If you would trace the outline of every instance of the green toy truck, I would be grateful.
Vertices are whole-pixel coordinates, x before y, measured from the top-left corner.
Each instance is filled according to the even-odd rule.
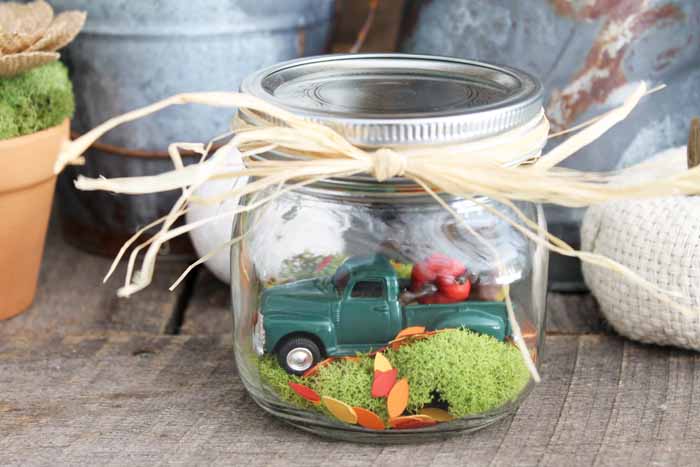
[[[272,287],[263,292],[253,334],[253,343],[258,356],[267,353],[276,354],[281,366],[290,374],[302,374],[327,357],[346,356],[369,352],[383,347],[403,329],[412,326],[423,326],[428,330],[451,328],[465,328],[503,340],[511,334],[505,303],[493,301],[469,301],[447,304],[403,304],[417,297],[402,287],[395,270],[386,258],[380,255],[363,257],[350,257],[338,268],[333,276],[304,280]]]

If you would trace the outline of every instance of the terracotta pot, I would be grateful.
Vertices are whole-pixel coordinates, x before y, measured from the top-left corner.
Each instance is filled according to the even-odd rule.
[[[62,124],[30,135],[0,141],[0,227],[0,320],[9,318],[18,314],[25,310],[32,304],[35,294],[47,227],[51,208],[56,178],[53,172],[53,166],[62,143],[69,138],[69,121],[65,120]]]

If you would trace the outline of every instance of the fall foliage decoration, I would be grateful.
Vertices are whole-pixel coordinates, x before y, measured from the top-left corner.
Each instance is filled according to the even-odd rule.
[[[308,387],[304,385],[298,383],[292,382],[287,383],[291,389],[298,395],[304,399],[314,404],[318,404],[321,402],[321,398],[315,391]]]
[[[270,356],[260,359],[258,368],[263,381],[284,401],[332,416],[340,421],[370,430],[396,429],[400,430],[424,428],[493,409],[517,397],[531,378],[519,355],[519,351],[510,344],[468,330],[450,329],[418,333],[419,328],[402,329],[397,335],[402,337],[394,342],[402,344],[395,349],[390,345],[370,353],[325,359],[302,376],[288,374],[279,364],[276,358]],[[500,377],[505,372],[512,374],[512,379],[504,379]],[[455,360],[452,355],[467,356]]]
[[[392,419],[401,416],[408,404],[409,394],[409,381],[405,378],[398,380],[392,388],[387,398],[387,406],[389,417]]]
[[[352,407],[345,403],[330,397],[324,396],[320,399],[330,413],[343,422],[351,424],[356,424],[358,420],[357,413]]]
[[[371,411],[363,408],[358,407],[354,407],[354,410],[357,416],[357,424],[364,428],[375,430],[384,430],[385,428],[384,422],[382,420],[378,415]]]

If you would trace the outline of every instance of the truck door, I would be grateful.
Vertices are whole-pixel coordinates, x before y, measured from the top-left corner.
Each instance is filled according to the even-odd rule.
[[[387,286],[384,278],[363,278],[349,284],[345,291],[345,296],[341,305],[340,322],[337,328],[338,343],[342,345],[384,344],[394,336],[390,335],[393,329],[389,322],[392,318],[391,307],[387,299]]]

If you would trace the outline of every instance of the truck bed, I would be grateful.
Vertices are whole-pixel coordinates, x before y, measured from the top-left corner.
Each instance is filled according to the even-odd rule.
[[[496,301],[478,301],[474,300],[449,304],[436,304],[426,305],[416,304],[408,305],[403,308],[404,327],[415,326],[424,326],[429,330],[464,327],[482,333],[490,335],[502,341],[510,335],[510,327],[507,316],[506,306],[504,302]]]

